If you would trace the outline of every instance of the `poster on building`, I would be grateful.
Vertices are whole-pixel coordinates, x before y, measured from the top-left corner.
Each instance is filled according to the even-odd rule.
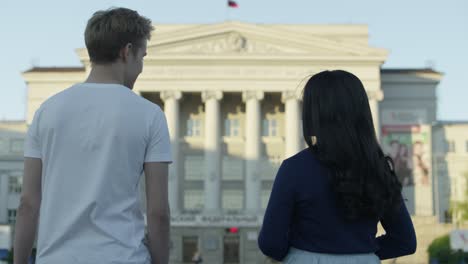
[[[381,143],[384,153],[393,159],[396,174],[403,187],[403,195],[410,213],[418,215],[432,215],[433,211],[432,186],[432,166],[431,127],[427,122],[426,112],[422,110],[382,110]]]
[[[403,186],[410,186],[414,185],[425,186],[429,186],[431,175],[431,166],[430,131],[423,126],[382,126],[382,136],[381,141],[385,154],[390,156],[393,160],[396,174]]]

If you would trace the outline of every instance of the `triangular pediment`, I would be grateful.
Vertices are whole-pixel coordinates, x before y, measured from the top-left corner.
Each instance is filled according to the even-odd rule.
[[[167,55],[197,55],[220,54],[285,55],[330,56],[377,56],[386,55],[386,50],[373,48],[361,43],[352,42],[344,43],[338,40],[321,36],[305,35],[292,30],[274,28],[260,25],[235,22],[225,22],[227,23],[208,25],[198,25],[183,27],[177,27],[173,30],[163,30],[159,34],[156,30],[152,41],[148,44],[148,53],[150,56]]]

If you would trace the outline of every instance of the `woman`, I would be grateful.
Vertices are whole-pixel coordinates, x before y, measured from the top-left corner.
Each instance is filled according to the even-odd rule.
[[[416,249],[416,239],[413,225],[401,195],[402,187],[394,173],[392,160],[384,155],[377,139],[366,92],[360,80],[352,74],[344,71],[325,71],[315,75],[307,82],[303,95],[303,132],[308,148],[285,160],[281,165],[275,180],[258,241],[261,251],[266,255],[276,260],[286,263],[357,263],[361,264],[380,263],[381,259],[393,258],[414,253]],[[377,225],[380,220],[387,234],[376,238]]]

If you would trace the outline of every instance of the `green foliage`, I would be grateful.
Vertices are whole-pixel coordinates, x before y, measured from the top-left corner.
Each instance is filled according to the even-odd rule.
[[[467,263],[468,259],[468,254],[460,251],[455,251],[450,248],[450,238],[448,234],[447,234],[432,241],[427,250],[429,254],[429,259],[438,260],[439,264],[460,264],[462,259]]]

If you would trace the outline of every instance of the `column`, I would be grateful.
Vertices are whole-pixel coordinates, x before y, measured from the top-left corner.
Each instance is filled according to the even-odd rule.
[[[377,138],[380,142],[380,137],[381,129],[380,124],[379,101],[383,100],[384,96],[383,91],[381,90],[374,90],[370,91],[366,91],[368,95],[369,103],[371,112],[373,119],[374,126],[376,133]]]
[[[245,146],[246,171],[245,184],[246,211],[249,213],[258,213],[261,208],[261,196],[260,198],[261,190],[260,168],[261,156],[261,106],[260,101],[264,98],[264,93],[259,91],[247,91],[242,94],[242,98],[246,105],[246,122],[245,135],[246,139]]]
[[[0,172],[0,224],[8,222],[7,221],[7,217],[8,197],[8,191],[9,177],[7,173],[2,172],[1,174]]]
[[[179,158],[179,149],[180,151],[179,142],[179,123],[180,125],[179,116],[180,109],[179,105],[179,101],[183,94],[179,91],[164,91],[159,95],[164,102],[164,110],[167,120],[170,137],[172,154],[173,162],[169,167],[169,175],[168,188],[169,202],[171,209],[171,213],[176,216],[180,211],[180,197],[181,193],[179,187],[181,184],[179,169],[180,165]]]
[[[205,104],[205,127],[204,131],[205,143],[205,180],[204,184],[205,202],[205,213],[210,214],[216,214],[220,212],[221,206],[221,164],[222,160],[221,145],[220,108],[220,100],[222,99],[223,95],[221,91],[207,91],[202,93],[202,100]]]
[[[300,129],[302,125],[301,122],[300,106],[299,97],[295,91],[287,91],[282,93],[282,101],[285,105],[285,158],[289,158],[297,153],[301,150],[301,133]]]

